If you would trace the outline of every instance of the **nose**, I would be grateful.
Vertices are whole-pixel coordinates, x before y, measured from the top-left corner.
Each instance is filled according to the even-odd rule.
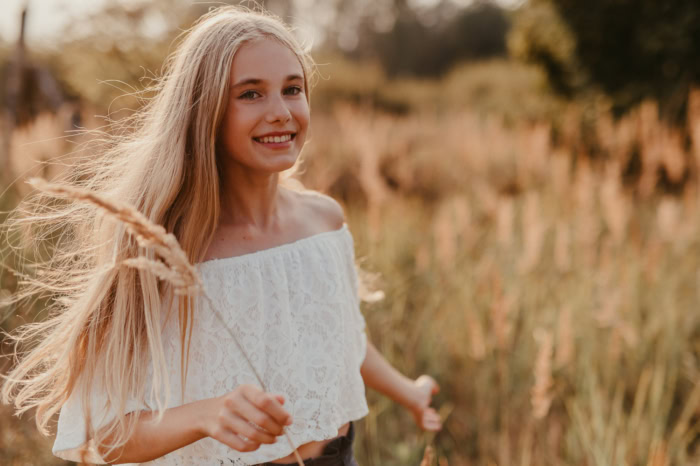
[[[266,121],[269,123],[281,122],[284,123],[288,122],[291,118],[291,113],[287,104],[282,96],[277,96],[270,99],[268,109],[267,108]]]

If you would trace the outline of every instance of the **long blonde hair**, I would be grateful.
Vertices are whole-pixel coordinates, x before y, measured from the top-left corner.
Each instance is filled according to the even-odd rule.
[[[104,217],[91,205],[58,202],[40,193],[23,202],[7,224],[9,230],[21,229],[32,246],[48,238],[55,238],[49,259],[32,265],[37,268],[18,297],[47,292],[53,297],[48,304],[49,316],[43,321],[23,326],[12,336],[17,344],[31,347],[4,379],[2,402],[14,402],[18,414],[36,407],[36,424],[45,435],[48,423],[75,390],[81,390],[84,412],[88,413],[86,438],[110,451],[124,444],[134,431],[137,419],[124,413],[128,400],[145,400],[145,386],[149,385],[161,415],[169,395],[167,368],[161,342],[161,320],[168,308],[169,290],[147,274],[113,264],[139,254],[138,245],[120,225]],[[99,158],[75,168],[65,182],[132,204],[149,219],[175,235],[192,264],[202,261],[215,231],[220,211],[220,177],[216,151],[217,134],[228,103],[230,70],[235,52],[246,42],[268,37],[277,40],[295,53],[304,71],[306,95],[309,99],[313,61],[283,22],[266,13],[237,7],[220,7],[203,16],[185,33],[176,51],[167,59],[163,76],[156,84],[156,95],[137,114],[120,123],[106,140]],[[89,422],[90,388],[94,386],[104,387],[108,410],[118,413],[109,429],[98,429]],[[193,303],[187,299],[178,305],[183,383],[186,372],[186,343],[193,313]],[[149,364],[153,371],[149,380]]]

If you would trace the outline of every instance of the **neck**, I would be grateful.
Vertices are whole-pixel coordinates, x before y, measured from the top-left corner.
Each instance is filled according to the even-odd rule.
[[[239,167],[227,167],[222,178],[221,201],[221,223],[236,226],[245,226],[263,230],[275,225],[279,220],[278,173],[267,173],[255,172]]]

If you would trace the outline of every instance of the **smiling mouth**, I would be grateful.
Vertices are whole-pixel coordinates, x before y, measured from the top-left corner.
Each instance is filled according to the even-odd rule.
[[[295,137],[296,133],[287,134],[274,136],[252,137],[256,142],[268,145],[280,145],[285,144],[292,141]]]

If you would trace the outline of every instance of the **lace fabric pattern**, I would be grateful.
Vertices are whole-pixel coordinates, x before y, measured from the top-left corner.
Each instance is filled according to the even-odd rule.
[[[208,294],[265,382],[268,392],[285,395],[285,408],[291,413],[294,423],[285,429],[295,445],[336,437],[339,426],[365,416],[368,411],[360,370],[366,351],[365,321],[359,309],[358,280],[355,266],[353,238],[345,224],[341,229],[318,234],[287,244],[240,256],[208,261],[197,265]],[[193,325],[186,386],[181,399],[179,328],[175,318],[167,322],[164,331],[165,353],[171,368],[169,407],[226,394],[241,384],[258,385],[253,372],[235,344],[204,301],[200,299]],[[163,466],[185,466],[207,464],[242,466],[262,463],[289,455],[292,449],[283,435],[272,445],[262,445],[255,452],[238,452],[208,437],[144,465]],[[81,413],[65,411],[61,411],[54,452],[76,445],[61,445],[61,424],[68,426]]]

